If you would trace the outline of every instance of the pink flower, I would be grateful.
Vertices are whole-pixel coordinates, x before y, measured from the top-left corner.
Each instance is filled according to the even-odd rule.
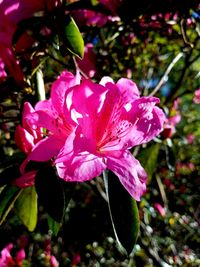
[[[187,142],[188,144],[192,144],[195,139],[195,135],[191,134],[188,134],[186,137]]]
[[[11,243],[10,242],[1,252],[0,263],[0,267],[8,267],[21,266],[26,256],[25,251],[23,248],[16,252],[16,256],[15,259],[12,257],[10,253],[13,248],[13,244]]]
[[[194,94],[193,101],[195,104],[199,104],[200,102],[200,88],[196,90]]]
[[[164,124],[164,129],[162,133],[162,137],[165,139],[172,137],[172,136],[176,131],[176,126],[181,120],[181,115],[179,111],[178,112],[179,102],[180,102],[179,99],[176,99],[173,103],[173,104],[169,111],[169,115]]]
[[[53,83],[51,93],[51,99],[44,101],[40,101],[36,106],[34,112],[23,118],[31,128],[36,130],[41,128],[46,128],[46,137],[38,142],[34,147],[26,160],[44,161],[54,158],[54,160],[59,176],[66,181],[76,181],[81,182],[89,180],[99,175],[107,168],[114,172],[128,192],[138,201],[146,189],[146,181],[147,177],[146,173],[138,161],[132,155],[129,151],[130,148],[150,141],[161,132],[165,118],[164,114],[161,109],[155,106],[159,103],[159,99],[154,97],[139,97],[139,92],[135,83],[130,80],[122,78],[115,84],[110,77],[104,77],[98,85],[89,80],[83,79],[81,83],[78,75],[74,76],[68,72],[63,72],[59,78]]]
[[[34,1],[24,0],[2,0],[0,3],[0,15],[1,19],[0,26],[0,78],[1,80],[7,76],[4,68],[4,64],[8,68],[9,72],[15,79],[19,83],[23,81],[24,77],[23,73],[20,67],[14,51],[12,45],[12,41],[13,35],[17,28],[17,23],[32,16],[39,11],[43,11],[48,10],[50,11],[58,4],[59,0],[49,0],[51,1],[43,0],[45,1],[38,0]],[[25,47],[27,46],[26,42],[30,42],[30,38],[26,38]]]
[[[16,254],[16,262],[19,267],[25,259],[26,255],[25,251],[22,247]]]
[[[57,260],[54,255],[51,255],[50,257],[50,261],[51,267],[58,267],[59,265],[59,264]]]
[[[4,70],[5,66],[9,69],[9,72],[13,74],[14,78],[18,81],[24,80],[23,79],[23,74],[18,64],[18,62],[14,54],[12,47],[12,38],[13,34],[16,29],[16,27],[13,23],[8,20],[7,16],[5,16],[4,11],[2,5],[4,4],[0,4],[0,15],[1,19],[0,26],[0,61],[1,65],[0,80],[4,79],[7,75],[5,69]]]
[[[11,242],[10,244],[9,244],[1,251],[0,264],[1,267],[13,267],[15,266],[15,262],[12,257],[10,253],[11,249],[12,251],[13,245]]]

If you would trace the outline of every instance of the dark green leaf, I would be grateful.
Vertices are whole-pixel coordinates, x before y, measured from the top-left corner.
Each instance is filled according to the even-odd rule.
[[[1,191],[0,196],[0,225],[1,225],[13,207],[15,202],[20,195],[22,191],[20,188],[8,185],[9,186],[5,186]]]
[[[137,240],[139,231],[140,225],[139,215],[136,201],[132,198],[120,182],[117,176],[115,176],[111,171],[107,171],[103,173],[107,197],[108,199],[109,209],[112,223],[115,235],[118,242],[123,252],[124,250],[129,254],[131,253]]]
[[[28,228],[29,231],[33,231],[35,229],[37,222],[37,216],[38,212],[37,203],[37,195],[35,189],[35,187],[27,187],[26,189],[25,187],[17,200],[15,204],[15,207],[17,214],[22,221],[24,225]]]
[[[59,223],[62,221],[65,210],[67,205],[71,198],[72,194],[74,190],[74,184],[72,183],[67,183],[63,181],[56,175],[56,171],[53,167],[49,166],[45,166],[37,172],[36,179],[36,190],[38,194],[39,200],[39,201],[52,219]]]
[[[68,16],[64,31],[64,42],[67,47],[68,50],[72,53],[80,58],[83,58],[84,52],[84,42],[81,34],[73,18],[69,17]]]

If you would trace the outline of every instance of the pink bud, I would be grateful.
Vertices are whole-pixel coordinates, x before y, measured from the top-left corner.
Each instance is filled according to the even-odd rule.
[[[155,203],[154,206],[154,207],[163,218],[166,214],[165,210],[159,203]]]

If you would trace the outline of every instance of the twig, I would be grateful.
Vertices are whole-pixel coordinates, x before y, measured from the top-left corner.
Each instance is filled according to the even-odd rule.
[[[42,71],[39,68],[37,72],[36,72],[37,88],[39,100],[45,100],[46,98],[45,93],[45,89],[43,77]]]
[[[165,82],[167,81],[169,73],[170,73],[174,66],[180,59],[182,56],[183,58],[184,53],[182,52],[180,52],[172,61],[169,65],[164,74],[155,88],[151,93],[150,96],[152,96],[156,94],[160,89],[164,83]]]

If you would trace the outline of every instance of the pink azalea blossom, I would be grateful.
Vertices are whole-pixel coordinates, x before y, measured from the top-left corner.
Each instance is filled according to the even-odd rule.
[[[35,129],[42,127],[47,129],[45,138],[39,141],[28,156],[28,160],[45,161],[54,157],[57,170],[60,177],[66,181],[76,181],[81,182],[89,180],[99,175],[107,168],[114,172],[118,177],[120,181],[127,190],[136,200],[140,199],[141,195],[145,192],[147,176],[139,161],[135,159],[129,151],[133,147],[150,141],[161,132],[165,118],[164,114],[161,109],[155,106],[159,103],[159,99],[154,97],[140,97],[138,89],[135,83],[128,79],[122,78],[115,84],[111,78],[105,77],[101,80],[100,84],[96,84],[84,78],[80,84],[80,77],[74,76],[68,72],[63,72],[59,78],[53,84],[51,92],[51,98],[45,101],[41,101],[35,106],[35,111],[24,118],[29,126]]]
[[[88,80],[83,80],[81,84],[72,88],[66,95],[67,109],[73,113],[73,118],[78,124],[76,131],[67,139],[65,144],[55,161],[58,173],[60,177],[67,181],[84,181],[89,180],[99,175],[107,168],[115,173],[118,177],[120,181],[134,199],[139,200],[141,196],[146,190],[146,182],[147,176],[139,161],[135,159],[129,151],[129,149],[137,145],[148,142],[158,135],[162,129],[165,117],[162,111],[155,105],[159,103],[159,99],[154,97],[139,97],[139,92],[135,83],[128,79],[122,78],[115,84],[112,79],[108,77],[104,77],[99,84],[95,84]]]

